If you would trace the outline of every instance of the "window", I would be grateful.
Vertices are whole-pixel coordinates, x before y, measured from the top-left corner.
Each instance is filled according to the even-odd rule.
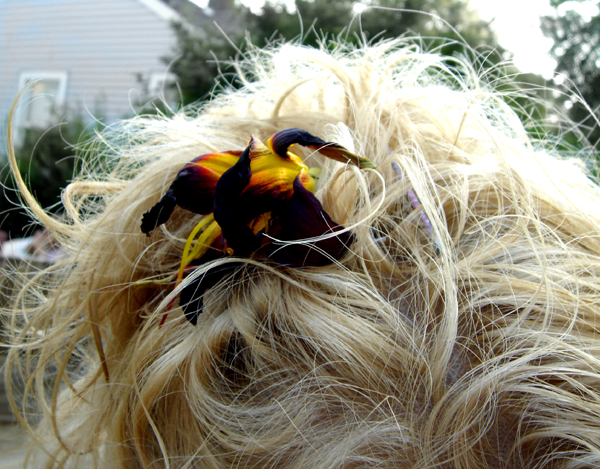
[[[151,100],[157,98],[164,102],[170,107],[174,107],[178,101],[176,89],[173,87],[177,80],[174,74],[166,72],[162,72],[160,73],[150,73],[148,79],[148,96]]]
[[[25,89],[20,101],[20,112],[19,123],[21,128],[46,128],[51,125],[56,121],[56,113],[63,108],[65,101],[67,78],[67,72],[27,72],[21,74],[19,82],[19,89]]]

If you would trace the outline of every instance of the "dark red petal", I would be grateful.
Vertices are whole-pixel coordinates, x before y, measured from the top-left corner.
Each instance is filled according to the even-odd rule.
[[[196,158],[186,165],[177,175],[164,197],[147,212],[142,217],[141,231],[148,235],[152,230],[168,221],[176,205],[196,213],[205,215],[212,212],[214,203],[214,195],[218,179],[230,168],[235,164],[241,154],[238,150],[229,152],[205,154]]]
[[[324,146],[328,143],[304,130],[296,128],[289,128],[276,133],[269,138],[268,143],[276,154],[285,158],[287,157],[287,151],[289,147],[294,144],[298,144],[304,146]]]
[[[142,216],[141,231],[149,237],[150,232],[167,221],[170,217],[176,205],[176,201],[172,189],[169,189],[163,198]]]
[[[232,249],[235,256],[246,257],[256,250],[260,245],[260,241],[247,225],[253,219],[248,214],[250,208],[248,197],[239,196],[248,184],[252,175],[250,165],[250,150],[252,141],[249,146],[245,149],[235,165],[225,172],[218,181],[216,185],[213,210],[215,220],[222,229],[222,233],[227,242],[227,246]]]
[[[271,136],[267,142],[270,145],[274,152],[281,156],[285,157],[289,146],[293,144],[298,144],[315,150],[327,157],[346,164],[351,163],[361,168],[375,168],[377,167],[366,158],[360,157],[354,154],[339,144],[332,142],[326,142],[320,138],[315,136],[304,130],[295,128],[280,131]]]
[[[242,267],[245,264],[238,262],[230,262],[210,269],[202,275],[198,277],[182,289],[180,296],[180,305],[184,313],[185,317],[192,325],[196,326],[198,317],[203,311],[203,298],[206,291],[215,286],[227,275],[234,274],[238,268]]]
[[[294,182],[294,192],[288,204],[276,214],[279,231],[269,231],[273,236],[282,241],[293,241],[325,235],[343,230],[344,227],[334,222],[324,210],[319,200],[309,191],[304,188],[298,177]],[[266,246],[269,257],[279,263],[297,267],[318,266],[326,265],[340,259],[345,253],[354,240],[354,234],[348,231],[335,236],[308,244],[301,244],[281,245],[277,243],[272,243]]]
[[[199,214],[209,214],[213,211],[214,196],[218,179],[236,162],[242,152],[233,152],[215,153],[202,155],[186,165],[179,173],[171,186],[178,206]]]

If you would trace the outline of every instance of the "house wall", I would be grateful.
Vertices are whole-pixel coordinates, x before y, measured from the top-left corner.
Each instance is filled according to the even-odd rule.
[[[9,106],[19,87],[19,78],[30,72],[66,73],[65,102],[68,110],[91,114],[108,122],[134,113],[138,108],[138,102],[143,96],[136,74],[146,76],[164,73],[167,67],[159,58],[170,53],[175,40],[169,21],[176,18],[176,14],[158,0],[0,0],[0,120],[5,121]]]

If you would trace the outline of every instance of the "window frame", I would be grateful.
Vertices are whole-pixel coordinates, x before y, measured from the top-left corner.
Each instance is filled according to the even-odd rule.
[[[20,73],[18,82],[19,90],[23,90],[23,94],[20,99],[19,120],[19,127],[26,129],[36,127],[28,118],[27,108],[33,99],[37,97],[31,93],[31,89],[27,87],[28,82],[45,81],[58,81],[59,84],[57,93],[53,96],[55,108],[60,109],[64,107],[66,99],[68,76],[68,72],[64,71],[25,71]]]

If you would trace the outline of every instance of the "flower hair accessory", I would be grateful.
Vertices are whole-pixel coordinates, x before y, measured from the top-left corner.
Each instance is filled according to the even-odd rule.
[[[287,150],[294,143],[318,151],[325,156],[344,163],[350,163],[362,168],[376,168],[368,159],[357,156],[338,144],[324,141],[306,131],[293,128],[274,133],[264,144],[253,136],[244,151],[230,151],[206,154],[194,159],[180,171],[163,198],[142,217],[141,231],[147,235],[170,218],[176,206],[204,216],[190,233],[184,248],[176,283],[197,266],[220,257],[244,258],[255,255],[270,259],[280,264],[295,267],[323,266],[341,258],[354,239],[354,235],[332,220],[313,193],[315,189],[314,174],[297,155]],[[182,289],[180,300],[186,319],[195,325],[202,310],[204,292],[215,285],[226,275],[239,269],[244,264],[233,261],[214,267]],[[295,241],[308,238],[320,238],[310,244],[299,243],[283,244],[272,241]]]

